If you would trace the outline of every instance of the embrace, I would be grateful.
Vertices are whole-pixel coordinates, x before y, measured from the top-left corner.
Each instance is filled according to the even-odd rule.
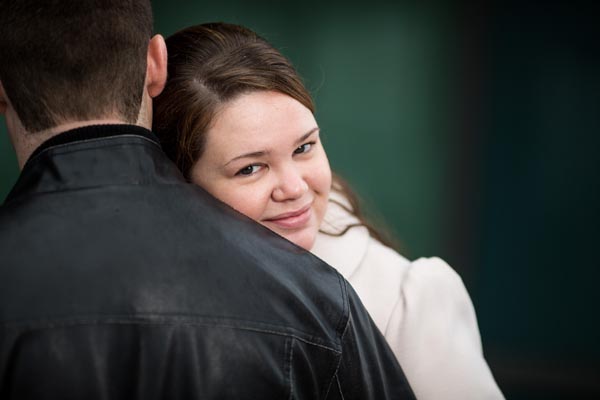
[[[210,22],[185,29],[166,39],[153,33],[151,6],[147,0],[9,0],[0,2],[0,106],[22,173],[0,210],[0,398],[5,399],[277,399],[503,399],[484,358],[473,305],[459,276],[440,258],[406,260],[362,214],[356,196],[342,178],[331,171],[315,117],[313,100],[292,64],[268,42],[244,26]]]

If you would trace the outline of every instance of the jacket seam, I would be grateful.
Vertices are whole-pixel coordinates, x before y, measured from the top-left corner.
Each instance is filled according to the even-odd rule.
[[[288,377],[290,388],[289,400],[293,399],[294,388],[293,377],[293,357],[294,341],[293,337],[290,341],[289,362],[289,366]]]
[[[334,373],[325,393],[324,398],[328,398],[327,397],[331,389],[334,379],[337,380],[338,378],[338,372],[341,365],[342,360],[343,356],[343,349],[340,353],[336,368],[335,369]],[[343,339],[347,331],[349,326],[350,318],[348,318],[347,322],[341,337],[342,343],[343,343]],[[342,350],[343,348],[343,344],[342,345]]]
[[[344,334],[345,330],[341,331],[341,327],[342,327],[344,323],[347,325],[349,310],[347,284],[345,280],[340,273],[336,271],[338,278],[338,282],[340,286],[340,290],[342,295],[342,314],[337,324],[336,328],[336,332],[341,332],[340,340]]]
[[[339,377],[336,373],[336,380],[338,391],[341,397],[341,400],[344,400],[345,398],[343,394],[343,393],[339,379]]]
[[[12,328],[22,332],[28,332],[69,327],[90,325],[179,325],[217,327],[242,330],[288,337],[296,339],[313,346],[319,347],[337,354],[341,354],[341,351],[329,346],[301,336],[297,333],[287,332],[283,330],[270,329],[238,324],[212,321],[204,321],[174,320],[170,318],[167,320],[136,320],[118,319],[116,316],[111,318],[97,319],[80,319],[65,321],[52,321],[45,324],[37,323],[33,326],[22,326],[27,324],[26,322],[16,323],[6,323],[0,324],[0,327],[8,329]],[[17,329],[20,325],[24,329]],[[308,336],[310,334],[302,333]]]

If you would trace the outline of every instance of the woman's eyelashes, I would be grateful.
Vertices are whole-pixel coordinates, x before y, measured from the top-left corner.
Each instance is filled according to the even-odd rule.
[[[263,168],[263,166],[259,164],[252,164],[244,167],[239,170],[235,175],[238,176],[249,176],[253,175],[259,171]]]
[[[235,174],[235,176],[240,176],[245,177],[252,176],[261,171],[265,168],[266,164],[250,164],[238,170]],[[293,155],[299,155],[309,153],[313,148],[317,141],[312,141],[303,144],[295,149],[293,152]]]
[[[301,145],[294,150],[294,155],[299,154],[307,153],[312,150],[312,148],[316,143],[316,141],[312,141]]]

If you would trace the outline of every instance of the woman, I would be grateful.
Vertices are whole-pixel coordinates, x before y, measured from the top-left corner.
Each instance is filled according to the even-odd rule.
[[[155,100],[154,131],[159,135],[165,150],[191,182],[196,183],[227,204],[305,249],[313,252],[338,270],[353,285],[401,364],[417,397],[424,399],[470,399],[503,398],[484,359],[474,309],[459,276],[439,258],[423,259],[411,262],[383,244],[375,231],[361,217],[352,194],[339,179],[333,178],[326,155],[321,143],[312,100],[290,62],[267,42],[246,28],[222,23],[215,23],[192,27],[179,32],[167,39],[169,58],[169,78],[164,92]]]

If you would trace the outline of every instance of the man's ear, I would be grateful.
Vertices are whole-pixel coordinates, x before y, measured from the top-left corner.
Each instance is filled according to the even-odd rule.
[[[149,96],[153,98],[159,95],[162,91],[165,85],[167,77],[167,51],[164,39],[161,35],[155,35],[150,41],[148,46],[147,59],[146,86]]]
[[[6,111],[8,104],[6,95],[1,81],[0,82],[0,115],[4,115],[6,112]]]

